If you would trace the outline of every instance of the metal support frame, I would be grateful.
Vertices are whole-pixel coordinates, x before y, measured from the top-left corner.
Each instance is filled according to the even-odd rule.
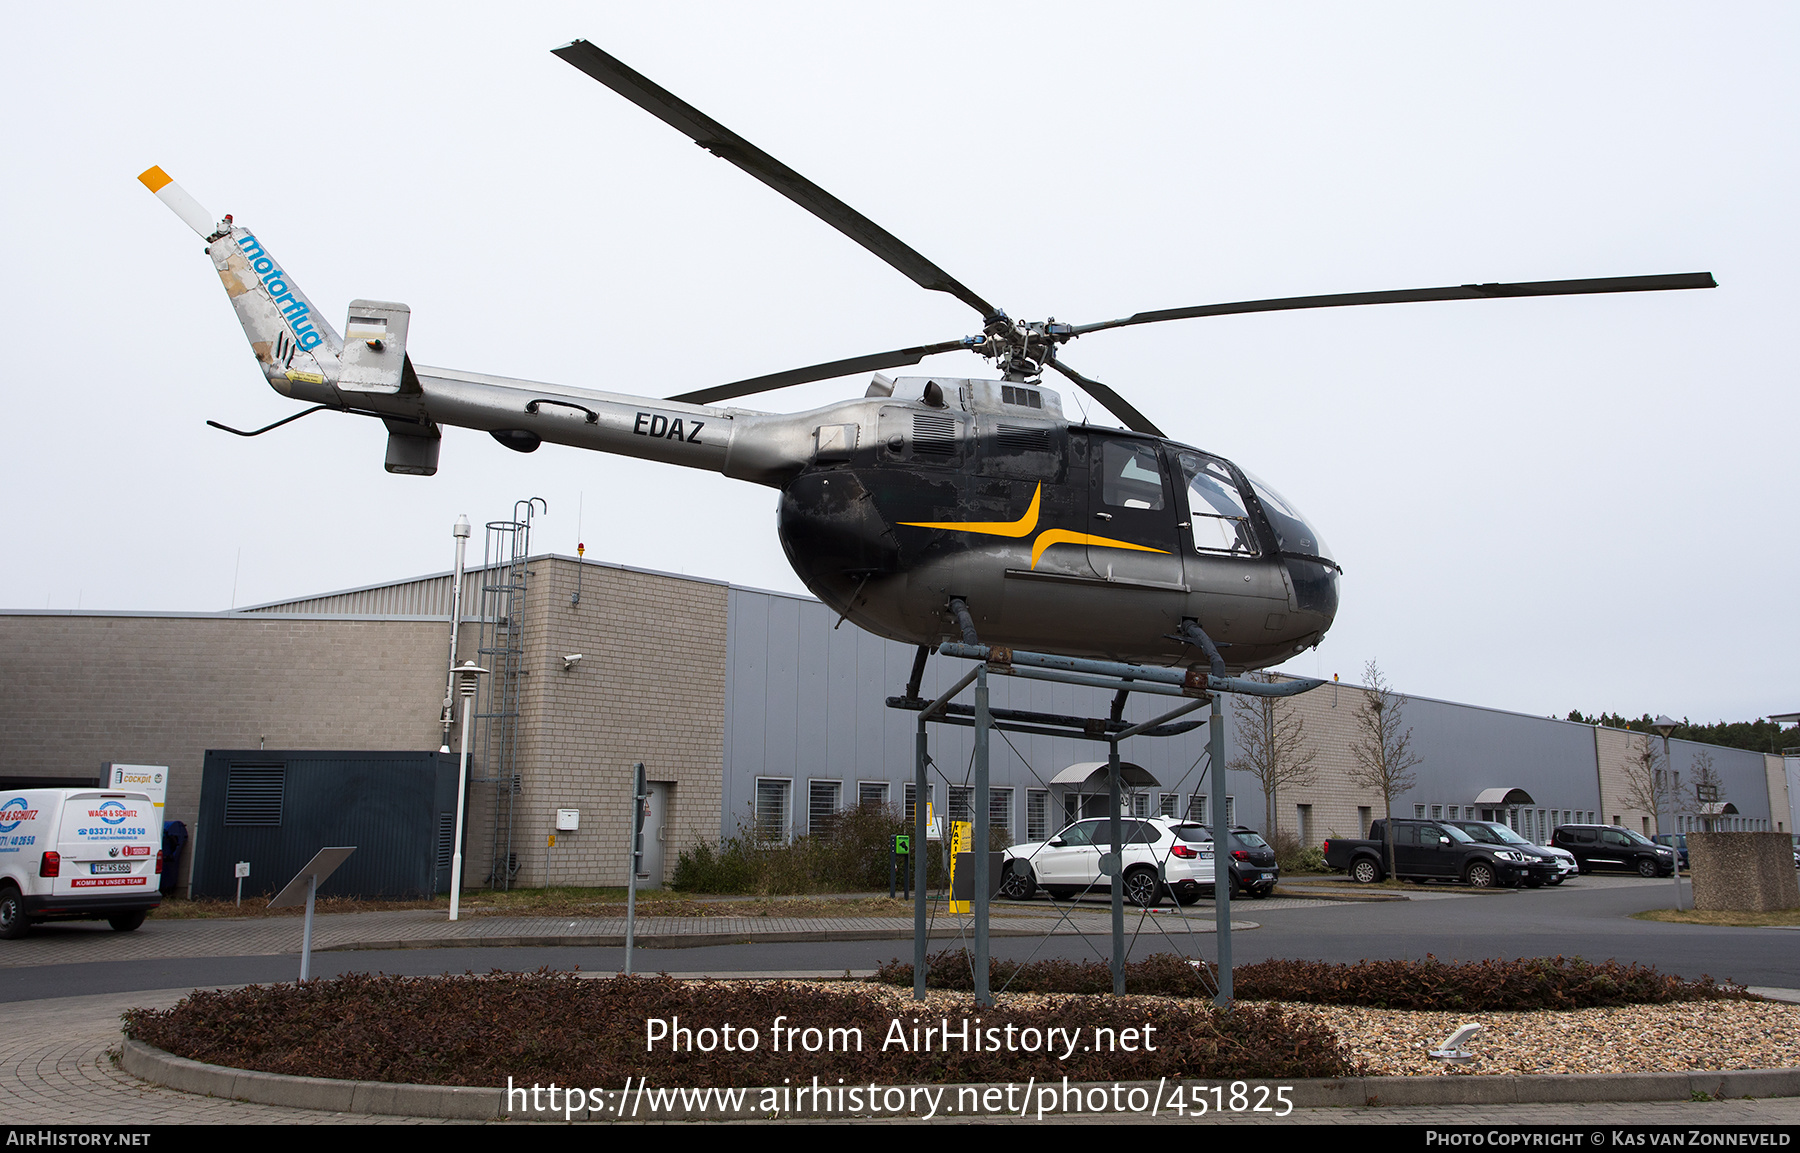
[[[1216,1004],[1228,1008],[1232,1000],[1230,825],[1222,823],[1226,814],[1222,693],[1273,697],[1293,696],[1326,683],[1306,677],[1274,684],[1220,675],[1217,662],[1212,673],[1010,650],[967,641],[940,645],[938,653],[982,662],[929,703],[918,697],[927,650],[921,645],[904,698],[888,698],[888,707],[919,712],[915,744],[915,801],[914,998],[924,1000],[927,937],[926,872],[927,723],[971,724],[975,731],[973,770],[975,789],[974,985],[976,1005],[990,1006],[989,969],[990,872],[988,859],[989,733],[995,728],[1107,742],[1111,848],[1105,868],[1111,881],[1113,992],[1123,996],[1125,959],[1122,802],[1119,743],[1139,735],[1165,736],[1192,730],[1198,723],[1172,724],[1177,718],[1210,704],[1209,746],[1215,871],[1214,889],[1219,971]],[[1108,718],[1076,718],[990,709],[988,674],[993,673],[1112,689],[1115,694]],[[1126,725],[1123,710],[1131,691],[1190,698],[1173,709],[1147,721]],[[974,708],[953,705],[952,700],[972,684],[976,686]],[[951,602],[967,639],[972,633],[966,608],[959,600]],[[1013,718],[1004,724],[996,716]]]

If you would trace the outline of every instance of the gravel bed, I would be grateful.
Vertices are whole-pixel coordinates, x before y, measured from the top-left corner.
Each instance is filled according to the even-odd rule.
[[[1458,1014],[1311,1005],[1284,1006],[1323,1023],[1337,1033],[1352,1058],[1381,1075],[1426,1075],[1442,1072],[1444,1066],[1427,1055],[1463,1023],[1483,1025],[1484,1030],[1465,1047],[1479,1058],[1460,1071],[1473,1074],[1598,1074],[1800,1067],[1800,1006],[1762,1002],[1683,1002],[1670,1004],[1535,1012]]]
[[[1800,1068],[1800,1006],[1754,1001],[1712,1001],[1555,1011],[1453,1013],[1392,1010],[1295,1003],[1267,1003],[1318,1022],[1336,1032],[1351,1059],[1376,1076],[1515,1074],[1595,1074],[1784,1068]],[[1465,1046],[1478,1060],[1454,1070],[1427,1056],[1462,1024],[1480,1024],[1484,1030]],[[1004,1004],[1080,1001],[1080,996],[1064,994],[1006,994]],[[966,994],[927,991],[934,1012],[970,1004]],[[915,1005],[908,990],[871,985],[892,998],[896,1007]],[[1174,999],[1135,996],[1147,1003]]]

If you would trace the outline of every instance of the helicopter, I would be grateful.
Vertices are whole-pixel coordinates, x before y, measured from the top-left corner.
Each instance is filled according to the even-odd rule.
[[[925,649],[947,640],[1146,665],[1210,666],[1215,676],[1273,666],[1319,643],[1335,619],[1342,568],[1318,531],[1275,489],[1222,456],[1174,440],[1116,391],[1065,363],[1061,347],[1089,332],[1230,314],[1409,302],[1712,288],[1710,273],[1486,284],[1242,301],[1157,310],[1086,324],[1016,320],[871,220],[775,158],[584,39],[554,50],[555,55],[823,220],[926,290],[949,294],[978,313],[981,328],[970,335],[768,374],[659,399],[414,365],[406,345],[410,309],[402,303],[354,299],[340,335],[254,233],[228,215],[217,221],[156,166],[139,179],[203,238],[265,378],[278,393],[313,406],[255,431],[209,425],[253,437],[324,409],[381,419],[388,432],[385,466],[391,474],[434,475],[444,425],[484,430],[503,446],[526,454],[548,442],[700,469],[779,490],[778,535],[794,572],[818,599],[863,630]],[[773,413],[722,405],[763,391],[872,372],[864,395],[801,413]],[[1070,421],[1044,370],[1061,374],[1123,423],[1123,429]],[[992,377],[886,375],[949,351],[969,351],[992,362]]]

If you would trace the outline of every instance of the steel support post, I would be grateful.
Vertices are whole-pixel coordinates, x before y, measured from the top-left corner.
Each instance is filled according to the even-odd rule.
[[[1211,822],[1214,840],[1215,916],[1218,963],[1218,991],[1214,1003],[1222,1008],[1229,1008],[1232,1001],[1232,955],[1230,929],[1231,910],[1231,831],[1227,815],[1224,750],[1224,720],[1221,695],[1215,693],[1212,698],[1209,727],[1209,756],[1211,779]]]
[[[315,897],[318,880],[316,875],[309,875],[304,918],[302,958],[299,981],[304,982],[310,978],[310,960],[312,948],[312,937]]]
[[[989,959],[990,870],[989,851],[989,751],[991,722],[987,670],[984,664],[979,668],[975,684],[975,719],[973,768],[975,793],[972,817],[975,891],[973,898],[974,930],[974,999],[977,1006],[989,1008],[993,1003],[989,985],[990,972]]]
[[[920,714],[915,742],[915,786],[914,799],[915,815],[913,828],[912,853],[915,882],[914,897],[914,974],[913,991],[915,1000],[924,1001],[926,996],[927,900],[928,863],[927,858],[927,721],[925,713]]]
[[[1125,992],[1124,964],[1125,960],[1122,859],[1122,838],[1120,760],[1117,740],[1109,742],[1108,772],[1111,856],[1112,864],[1111,889],[1112,933],[1112,951],[1111,964],[1114,996],[1123,996]]]

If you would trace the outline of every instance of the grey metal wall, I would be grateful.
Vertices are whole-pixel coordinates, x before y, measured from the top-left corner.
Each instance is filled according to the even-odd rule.
[[[1538,807],[1599,811],[1601,795],[1592,726],[1430,699],[1412,698],[1403,711],[1404,722],[1412,728],[1415,752],[1421,757],[1415,788],[1402,799],[1407,803],[1468,805],[1479,792],[1489,788],[1524,788]]]
[[[250,861],[252,875],[243,888],[246,894],[272,894],[290,880],[321,847],[351,845],[358,850],[320,887],[320,894],[406,899],[449,892],[447,829],[455,808],[457,758],[436,752],[356,752],[261,750],[206,750],[199,813],[194,832],[193,896],[229,899],[235,893],[234,863]],[[284,766],[280,821],[278,825],[233,825],[226,820],[228,778],[232,764]]]

